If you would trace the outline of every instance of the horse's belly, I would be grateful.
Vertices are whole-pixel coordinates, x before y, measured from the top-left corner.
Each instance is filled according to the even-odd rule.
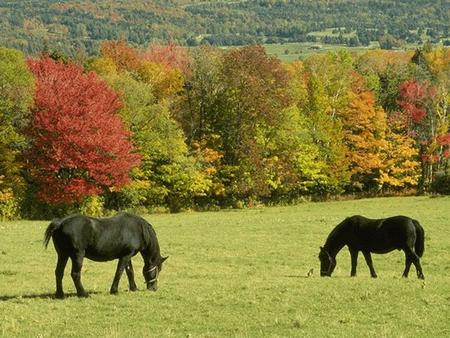
[[[370,252],[377,254],[385,254],[400,248],[397,245],[393,244],[392,245],[382,246],[373,246],[370,248]]]
[[[392,247],[394,248],[377,249],[371,250],[372,253],[379,254],[385,254],[390,252],[396,249],[396,248]]]
[[[126,248],[117,248],[113,250],[110,248],[106,250],[92,249],[87,248],[85,252],[85,257],[93,261],[96,261],[101,262],[114,260],[131,254],[129,250]]]

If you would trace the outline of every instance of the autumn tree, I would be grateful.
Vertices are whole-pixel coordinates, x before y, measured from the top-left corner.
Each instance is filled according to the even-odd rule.
[[[412,56],[411,52],[379,50],[370,50],[358,56],[355,61],[355,69],[366,78],[367,88],[375,94],[376,101],[376,105],[381,107],[386,111],[388,115],[392,112],[398,111],[399,88],[400,84],[408,80],[411,76],[411,72],[409,68],[410,62]]]
[[[115,54],[120,55],[113,58],[108,57],[108,50],[103,49],[101,58],[94,60],[89,67],[103,77],[121,95],[123,106],[118,113],[122,116],[128,127],[132,132],[132,142],[142,155],[141,165],[133,171],[133,182],[121,191],[108,194],[107,201],[111,207],[117,208],[143,206],[148,208],[166,206],[172,211],[178,211],[183,208],[191,206],[195,198],[204,195],[209,186],[208,174],[203,169],[196,156],[198,151],[194,150],[189,154],[182,129],[173,118],[170,110],[182,92],[184,84],[182,73],[175,61],[180,48],[173,45],[166,47],[154,47],[145,53],[139,53],[128,46],[122,46],[121,50],[116,50]],[[123,62],[117,63],[121,60],[128,60],[127,55],[135,55],[135,62],[131,63]],[[170,51],[167,56],[161,50]],[[154,54],[155,49],[161,52]]]
[[[167,205],[171,211],[178,211],[190,205],[195,197],[203,194],[208,188],[208,178],[200,169],[194,157],[189,155],[184,135],[177,123],[171,117],[166,104],[157,100],[153,94],[154,88],[148,83],[136,80],[125,71],[116,76],[108,78],[108,82],[121,94],[123,105],[119,112],[133,134],[132,139],[133,143],[142,155],[141,165],[133,173],[133,183],[116,196],[122,203],[131,202],[131,205],[142,205],[148,207]]]
[[[352,190],[363,191],[376,191],[380,189],[378,182],[383,166],[383,152],[386,147],[385,133],[386,129],[386,115],[383,109],[376,107],[373,93],[368,91],[363,91],[350,94],[351,101],[346,109],[341,113],[344,127],[343,138],[347,149],[346,154],[347,159],[351,176],[350,183]]]
[[[172,42],[165,45],[157,44],[153,44],[140,56],[143,60],[158,64],[168,69],[177,69],[186,74],[190,69],[190,59],[189,54],[187,49],[179,46]]]
[[[34,91],[34,80],[31,73],[28,69],[23,54],[15,50],[0,48],[0,217],[5,217],[9,218],[13,216],[17,210],[18,200],[24,188],[24,183],[20,172],[22,168],[22,163],[18,158],[26,144],[26,140],[22,132],[24,127],[28,122],[28,111],[33,101]]]
[[[100,47],[100,51],[103,58],[112,60],[119,70],[128,70],[137,69],[140,64],[140,59],[138,51],[130,46],[123,40],[115,40],[111,41],[105,41]]]
[[[444,97],[441,102],[438,98],[438,89],[427,81],[421,82],[415,80],[411,80],[402,84],[400,90],[401,94],[399,104],[405,113],[409,129],[414,135],[419,152],[422,168],[421,179],[419,183],[419,189],[422,191],[428,189],[432,182],[435,173],[440,170],[447,158],[447,137],[449,130],[449,119],[447,107],[447,102],[448,98]]]
[[[386,146],[383,150],[382,157],[383,164],[377,181],[380,186],[382,191],[401,191],[407,189],[415,189],[418,184],[420,176],[420,163],[418,160],[418,151],[415,146],[415,142],[405,125],[403,115],[397,112],[388,116],[388,126],[385,134]]]
[[[320,155],[320,160],[326,164],[326,170],[328,178],[328,184],[322,187],[321,194],[341,192],[349,182],[350,176],[346,154],[346,148],[344,143],[343,132],[346,127],[342,118],[344,111],[350,103],[354,71],[351,56],[345,52],[312,55],[304,61],[303,70],[297,75],[303,83],[299,88],[300,92],[296,105],[307,118],[308,126],[315,144],[319,147]]]
[[[48,58],[30,59],[28,64],[36,79],[37,87],[30,125],[27,133],[32,144],[26,153],[28,174],[38,187],[37,197],[48,203],[71,203],[79,201],[88,196],[100,194],[105,190],[121,188],[130,181],[129,176],[130,170],[139,164],[139,155],[135,153],[130,140],[130,135],[120,117],[116,114],[121,105],[118,95],[93,73],[84,73],[82,68],[73,64],[62,64]]]

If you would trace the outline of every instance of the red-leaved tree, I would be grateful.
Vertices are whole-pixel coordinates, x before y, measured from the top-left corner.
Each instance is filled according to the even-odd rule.
[[[85,197],[98,194],[108,188],[118,188],[129,182],[129,170],[139,164],[140,157],[134,150],[130,139],[130,135],[120,117],[114,113],[122,106],[118,95],[92,72],[87,74],[77,65],[59,63],[49,58],[45,57],[37,60],[29,59],[28,64],[36,79],[36,87],[35,102],[30,125],[27,132],[32,144],[26,154],[27,167],[30,177],[38,184],[38,197],[48,203],[71,203],[79,201]]]
[[[419,185],[419,189],[423,190],[431,184],[434,178],[435,173],[442,170],[446,162],[449,155],[449,146],[450,142],[448,117],[446,108],[445,95],[439,95],[437,88],[428,82],[419,82],[415,80],[411,80],[404,83],[400,86],[400,99],[398,102],[406,116],[410,133],[415,138],[419,148],[420,159],[422,162],[422,176]],[[441,101],[445,102],[442,105]]]

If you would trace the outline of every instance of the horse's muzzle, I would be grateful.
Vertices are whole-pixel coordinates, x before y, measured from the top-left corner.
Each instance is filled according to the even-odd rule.
[[[147,290],[153,291],[157,291],[158,288],[156,284],[154,285],[152,285],[148,284],[147,286]]]

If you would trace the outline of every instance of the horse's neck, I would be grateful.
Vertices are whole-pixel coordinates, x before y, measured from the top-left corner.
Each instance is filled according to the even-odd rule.
[[[153,241],[155,242],[150,243],[146,249],[145,251],[146,253],[147,258],[149,261],[150,262],[158,262],[160,259],[161,258],[160,253],[160,249],[158,244],[157,241]]]
[[[335,257],[338,253],[346,244],[345,240],[336,234],[336,235],[329,237],[326,242],[324,246],[324,249],[333,257]]]

